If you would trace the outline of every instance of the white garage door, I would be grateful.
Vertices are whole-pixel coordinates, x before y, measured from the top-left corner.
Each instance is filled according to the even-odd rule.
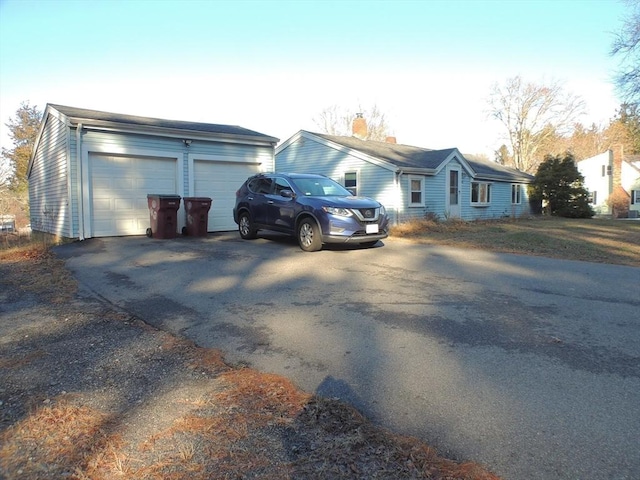
[[[142,235],[150,225],[150,218],[146,194],[175,194],[177,190],[177,168],[176,159],[167,158],[122,156],[99,154],[90,154],[92,222],[92,237],[107,236]]]
[[[254,163],[224,162],[216,161],[194,160],[194,196],[212,198],[212,203],[208,219],[208,231],[234,231],[237,227],[233,219],[233,209],[235,205],[235,193],[245,180],[250,176],[260,172],[260,164]]]

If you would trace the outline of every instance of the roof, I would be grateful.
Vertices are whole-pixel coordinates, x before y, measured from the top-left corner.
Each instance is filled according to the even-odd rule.
[[[355,137],[339,136],[307,132],[329,141],[360,152],[404,169],[410,168],[419,169],[436,170],[453,155],[459,156],[461,160],[467,163],[474,173],[476,178],[496,179],[506,181],[523,182],[527,183],[532,181],[534,177],[529,174],[510,167],[504,166],[494,162],[473,158],[466,157],[455,148],[450,148],[438,150],[433,150],[414,146],[367,140],[362,140]]]
[[[56,110],[75,122],[99,121],[124,127],[130,126],[141,127],[153,127],[157,129],[163,129],[177,131],[199,132],[205,134],[213,134],[216,136],[232,136],[249,137],[253,139],[259,139],[269,142],[277,142],[279,139],[254,131],[238,126],[171,120],[114,113],[95,110],[78,108],[54,104],[48,104],[48,106]]]

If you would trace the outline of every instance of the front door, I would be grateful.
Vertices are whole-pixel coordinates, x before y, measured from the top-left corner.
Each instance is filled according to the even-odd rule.
[[[460,170],[455,167],[448,167],[447,194],[447,210],[449,218],[460,218]]]

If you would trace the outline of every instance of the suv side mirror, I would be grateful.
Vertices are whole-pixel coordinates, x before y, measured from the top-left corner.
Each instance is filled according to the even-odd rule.
[[[283,189],[285,190],[281,190],[280,195],[283,197],[288,198],[292,198],[294,197],[294,193],[293,191],[288,189]]]

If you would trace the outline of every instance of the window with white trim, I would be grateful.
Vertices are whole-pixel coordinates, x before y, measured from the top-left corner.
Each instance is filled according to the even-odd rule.
[[[522,185],[518,184],[512,184],[511,187],[511,203],[514,204],[521,204],[521,199]]]
[[[640,190],[632,190],[631,193],[631,204],[640,204]]]
[[[491,195],[491,184],[487,182],[471,182],[471,205],[487,205],[490,203]]]
[[[421,177],[409,176],[409,206],[424,206],[424,179]]]
[[[345,188],[351,192],[354,196],[358,196],[357,177],[357,172],[345,172],[344,177],[344,184]]]

